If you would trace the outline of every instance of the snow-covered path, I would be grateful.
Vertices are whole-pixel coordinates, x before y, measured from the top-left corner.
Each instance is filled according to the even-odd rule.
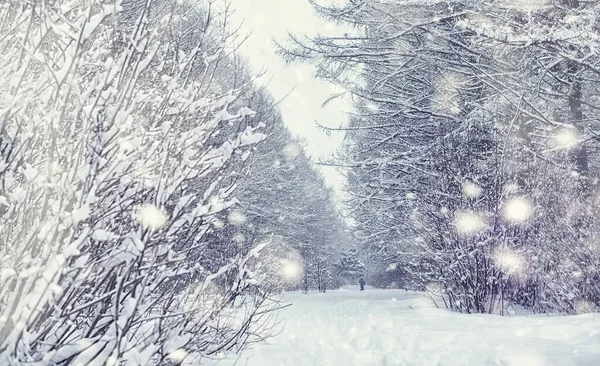
[[[395,290],[366,290],[368,291],[344,290],[332,291],[325,294],[288,293],[283,300],[294,304],[280,313],[286,324],[281,333],[266,344],[245,352],[236,360],[220,360],[217,365],[279,366],[288,365],[500,365],[538,366],[600,365],[600,314],[589,314],[569,317],[544,315],[509,317],[458,314],[434,308],[422,294]]]

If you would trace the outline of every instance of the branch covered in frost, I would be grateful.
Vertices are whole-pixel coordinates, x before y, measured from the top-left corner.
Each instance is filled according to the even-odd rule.
[[[264,139],[263,123],[254,120],[252,110],[242,107],[230,113],[236,94],[246,92],[249,83],[229,88],[222,77],[224,70],[211,64],[227,59],[215,49],[222,49],[229,36],[223,29],[224,18],[211,8],[199,9],[185,2],[122,1],[30,3],[17,1],[0,6],[0,138],[0,250],[3,260],[0,290],[0,364],[27,362],[37,365],[72,364],[101,365],[127,362],[140,365],[182,362],[187,356],[202,357],[223,351],[236,350],[267,335],[273,301],[248,274],[247,263],[258,251],[232,253],[232,264],[221,272],[239,275],[238,281],[211,281],[221,273],[212,274],[197,257],[207,250],[206,234],[211,232],[210,218],[234,205],[233,187],[225,184],[237,152]],[[188,10],[191,22],[204,23],[204,28],[170,21],[168,17]],[[206,283],[193,298],[184,296],[202,279]],[[233,125],[235,132],[217,142],[216,135]],[[171,32],[182,32],[176,44]]]

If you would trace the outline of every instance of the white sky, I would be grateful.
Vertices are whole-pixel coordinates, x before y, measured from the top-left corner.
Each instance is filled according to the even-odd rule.
[[[345,112],[349,110],[349,103],[341,100],[332,102],[325,107],[321,107],[322,103],[332,94],[333,86],[314,79],[312,67],[304,64],[286,65],[276,53],[273,38],[281,44],[286,44],[288,32],[300,35],[314,35],[320,33],[330,33],[335,30],[331,24],[326,22],[316,14],[306,0],[230,0],[235,13],[232,17],[234,25],[242,24],[241,34],[251,34],[240,50],[241,54],[249,59],[250,64],[256,72],[266,68],[265,82],[268,81],[267,88],[273,95],[276,100],[280,100],[293,90],[280,106],[284,122],[293,134],[306,140],[306,150],[315,161],[326,160],[338,149],[343,138],[343,133],[333,133],[329,136],[316,126],[316,121],[325,126],[338,127],[346,121]],[[328,185],[332,186],[339,193],[343,183],[343,177],[332,167],[320,167]]]

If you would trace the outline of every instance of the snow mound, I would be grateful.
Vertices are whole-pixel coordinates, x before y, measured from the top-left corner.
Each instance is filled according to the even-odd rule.
[[[292,365],[406,365],[415,366],[424,365],[455,366],[462,365],[541,366],[600,365],[600,314],[589,314],[574,316],[555,316],[539,315],[504,317],[489,315],[466,315],[435,308],[422,293],[399,290],[368,290],[363,292],[352,289],[344,289],[321,294],[286,293],[284,301],[294,304],[281,312],[283,324],[280,334],[265,343],[238,355],[211,363],[219,365],[277,366]]]

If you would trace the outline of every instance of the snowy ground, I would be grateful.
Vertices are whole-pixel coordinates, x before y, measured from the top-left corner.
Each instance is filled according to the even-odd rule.
[[[286,294],[284,300],[294,304],[280,313],[285,322],[284,327],[280,334],[266,343],[244,353],[236,359],[220,360],[217,365],[279,366],[288,365],[499,365],[539,366],[600,365],[600,314],[589,314],[577,316],[546,316],[542,315],[509,317],[458,314],[433,307],[422,294],[404,291],[367,289],[367,291],[347,290],[332,291],[325,294],[314,293],[307,295],[296,293]]]

